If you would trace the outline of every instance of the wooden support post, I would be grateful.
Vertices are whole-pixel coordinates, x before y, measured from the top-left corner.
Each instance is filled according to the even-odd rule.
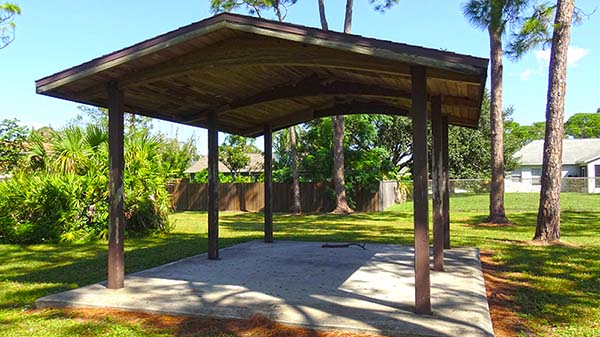
[[[110,83],[108,87],[109,105],[109,163],[110,171],[109,194],[109,220],[108,243],[108,288],[113,289],[124,288],[124,228],[125,224],[124,207],[124,181],[123,177],[124,165],[124,111],[123,92],[117,87],[116,83]]]
[[[216,113],[213,112],[208,115],[208,198],[208,259],[219,259],[219,242],[218,244],[219,228],[218,218],[219,212],[219,205],[218,186],[219,182],[218,171],[218,164],[219,160],[218,149],[218,137]]]
[[[431,109],[432,147],[432,172],[433,216],[433,270],[438,271],[444,271],[444,241],[445,237],[444,233],[443,212],[442,205],[443,207],[443,177],[442,173],[443,169],[442,158],[443,147],[442,130],[441,103],[441,96],[433,96],[431,99]]]
[[[413,128],[413,173],[414,195],[414,226],[415,274],[415,310],[417,314],[431,314],[430,285],[429,254],[428,219],[428,177],[427,132],[427,114],[426,69],[421,66],[412,66],[411,70],[412,88],[412,105],[411,109]]]
[[[264,190],[265,194],[264,217],[264,241],[267,243],[273,243],[273,218],[272,195],[272,130],[270,126],[266,125],[264,128]]]
[[[448,151],[448,117],[443,115],[442,120],[442,189],[442,207],[444,234],[444,249],[450,249],[450,220],[449,197],[449,174]]]

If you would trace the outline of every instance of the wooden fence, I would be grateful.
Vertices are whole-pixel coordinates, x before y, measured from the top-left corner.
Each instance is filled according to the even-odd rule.
[[[219,210],[226,211],[261,211],[264,206],[264,183],[221,183],[218,188],[219,198]],[[172,196],[174,208],[180,211],[187,210],[206,211],[208,207],[208,201],[207,184],[191,183],[186,180],[169,183],[168,189]],[[301,199],[302,212],[327,212],[334,209],[334,195],[332,183],[300,183]],[[381,211],[395,203],[395,190],[396,182],[392,181],[380,182],[379,190],[373,194],[366,191],[358,192],[353,198],[356,204],[355,211],[372,212]],[[291,183],[273,183],[273,212],[288,212],[292,205],[292,188]]]

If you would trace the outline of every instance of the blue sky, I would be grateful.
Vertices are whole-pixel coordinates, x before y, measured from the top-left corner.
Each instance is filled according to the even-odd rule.
[[[68,102],[35,94],[34,80],[146,39],[211,16],[208,0],[149,1],[145,0],[108,1],[70,0],[37,1],[33,0],[12,0],[21,6],[23,14],[15,20],[17,27],[17,36],[13,44],[0,51],[0,119],[17,118],[25,125],[38,127],[45,125],[59,127],[79,115],[78,104]],[[487,34],[472,27],[463,16],[460,7],[461,1],[426,0],[422,1],[403,1],[385,14],[376,13],[366,0],[356,0],[353,21],[353,33],[361,35],[484,57],[489,55]],[[600,11],[573,28],[569,61],[567,95],[565,112],[567,117],[577,112],[595,112],[600,104]],[[514,119],[522,125],[544,120],[547,85],[548,51],[538,50],[529,53],[518,62],[504,60],[504,106],[512,105],[515,109]],[[299,0],[297,5],[291,8],[286,21],[309,26],[319,27],[317,0]],[[184,138],[194,135],[199,139],[199,152],[206,153],[206,134],[204,130],[158,121],[155,127],[166,133]],[[342,30],[345,0],[326,0],[326,8],[330,29]],[[577,4],[587,12],[591,12],[599,3],[587,0]]]

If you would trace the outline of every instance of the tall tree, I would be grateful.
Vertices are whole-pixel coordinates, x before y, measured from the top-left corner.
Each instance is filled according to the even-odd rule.
[[[333,138],[333,159],[334,163],[333,168],[333,179],[336,198],[336,207],[333,211],[333,213],[344,214],[350,213],[353,211],[348,204],[346,193],[344,169],[344,133],[345,115],[332,116]],[[344,33],[351,33],[353,0],[347,0],[346,5],[344,24]],[[323,30],[328,30],[328,26],[325,11],[324,0],[318,0],[321,25]]]
[[[520,12],[527,4],[528,0],[471,0],[463,4],[463,10],[464,14],[474,26],[488,31],[490,44],[491,76],[491,91],[490,110],[491,132],[490,131],[492,157],[491,162],[491,187],[490,192],[489,215],[486,221],[493,223],[508,223],[505,213],[504,202],[504,175],[505,167],[504,158],[503,119],[502,104],[503,66],[502,62],[503,52],[502,37],[509,25],[517,20]]]
[[[228,135],[225,139],[224,144],[219,147],[220,160],[232,173],[234,180],[239,172],[250,164],[250,158],[248,154],[251,151],[252,143],[248,143],[248,139],[244,137],[235,135]]]
[[[296,3],[298,0],[211,0],[211,11],[216,12],[231,11],[243,6],[252,14],[256,14],[261,19],[263,10],[273,10],[279,22],[284,21],[288,11],[288,7]],[[288,127],[289,137],[289,141],[291,157],[292,179],[292,203],[291,212],[296,214],[301,212],[301,203],[298,167],[297,148],[297,143],[295,126]]]
[[[565,133],[569,136],[575,138],[600,138],[600,113],[577,113],[569,118],[564,125],[565,129]]]
[[[21,10],[19,6],[13,3],[2,3],[0,6],[0,49],[2,49],[9,45],[13,40],[14,42],[16,25],[14,21],[15,16],[21,14]]]
[[[567,60],[571,26],[574,15],[574,0],[557,0],[550,57],[546,115],[546,128],[545,132],[541,184],[540,201],[534,240],[546,242],[556,241],[560,239],[560,198],[562,171],[562,142],[564,134],[564,107],[566,90]]]

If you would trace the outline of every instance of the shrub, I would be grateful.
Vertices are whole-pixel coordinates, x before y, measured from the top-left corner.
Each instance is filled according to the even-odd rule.
[[[16,172],[12,178],[0,183],[0,243],[35,243],[65,241],[80,241],[106,237],[108,226],[108,187],[109,179],[107,138],[104,130],[89,125],[85,130],[79,127],[69,127],[60,134],[53,135],[52,149],[43,159],[43,165],[36,164],[20,172]],[[171,205],[170,196],[166,189],[166,180],[169,174],[160,151],[164,141],[161,137],[149,135],[147,130],[127,135],[125,146],[124,203],[127,236],[169,231],[171,227],[168,220]]]
[[[57,242],[62,234],[68,232],[83,228],[85,221],[81,209],[81,185],[76,177],[69,175],[60,176],[43,174],[35,176],[19,174],[6,181],[0,183],[0,242],[26,243]]]

